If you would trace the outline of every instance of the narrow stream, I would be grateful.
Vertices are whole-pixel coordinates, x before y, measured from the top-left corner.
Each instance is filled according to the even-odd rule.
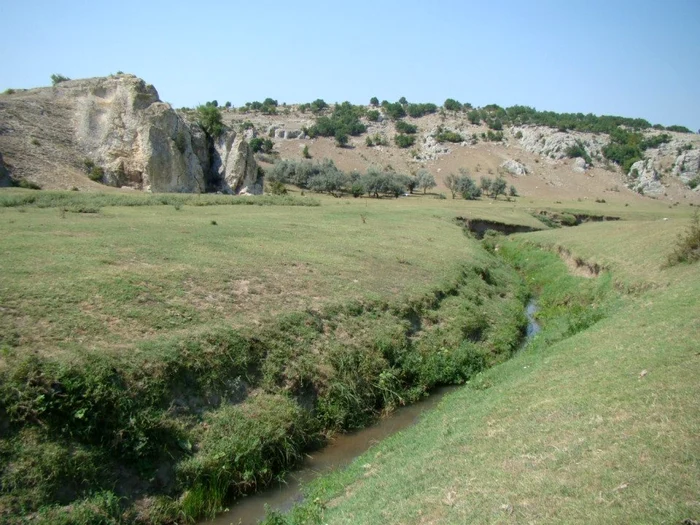
[[[298,470],[289,473],[285,479],[285,483],[273,486],[262,492],[248,496],[232,504],[231,509],[221,514],[211,521],[202,522],[202,525],[254,525],[265,516],[265,505],[280,511],[289,510],[293,505],[303,499],[302,486],[319,476],[332,470],[343,467],[381,440],[415,424],[423,413],[435,407],[446,394],[455,390],[459,386],[450,386],[437,389],[428,397],[411,405],[397,409],[392,414],[369,427],[352,433],[338,435],[324,448],[309,455]],[[525,311],[528,323],[525,337],[520,347],[521,351],[541,329],[535,318],[538,308],[535,299],[531,299],[528,303]]]
[[[289,473],[285,479],[286,483],[271,487],[262,492],[248,496],[232,504],[231,509],[221,514],[211,521],[205,521],[200,525],[254,525],[265,516],[265,504],[274,509],[282,511],[288,510],[296,503],[303,499],[302,486],[317,477],[334,469],[345,466],[378,442],[416,423],[424,412],[435,407],[446,394],[455,390],[459,386],[449,386],[436,389],[430,396],[411,405],[399,408],[370,427],[351,433],[338,435],[324,448],[310,454],[298,470]]]

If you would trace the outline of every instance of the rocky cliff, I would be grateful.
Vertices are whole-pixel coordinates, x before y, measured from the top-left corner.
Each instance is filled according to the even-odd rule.
[[[128,187],[155,192],[198,192],[211,191],[238,192],[246,186],[248,193],[262,193],[262,182],[252,152],[244,138],[227,129],[217,140],[207,136],[196,123],[188,122],[168,104],[161,101],[155,88],[134,75],[123,75],[62,82],[53,87],[21,91],[0,97],[0,149],[12,163],[15,177],[37,179],[46,187],[60,187],[73,184],[81,177],[86,180],[90,170],[93,180],[115,187]]]

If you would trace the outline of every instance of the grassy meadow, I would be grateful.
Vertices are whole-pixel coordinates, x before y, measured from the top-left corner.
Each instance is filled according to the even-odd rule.
[[[186,523],[217,512],[235,498],[271,483],[332,433],[362,427],[394,407],[417,400],[437,385],[468,383],[417,426],[384,442],[344,471],[333,474],[309,488],[311,504],[276,522],[379,523],[554,521],[640,521],[697,516],[698,428],[697,414],[698,266],[661,267],[691,209],[654,202],[554,203],[534,199],[466,201],[419,196],[396,199],[337,199],[323,196],[255,197],[93,194],[10,190],[0,194],[0,522],[18,523]],[[462,216],[547,228],[533,216],[542,209],[620,216],[622,220],[477,241],[465,234],[454,218]],[[538,294],[544,331],[526,350],[517,353],[525,323],[523,305],[530,294]],[[555,253],[558,246],[606,270],[594,280],[573,276]]]

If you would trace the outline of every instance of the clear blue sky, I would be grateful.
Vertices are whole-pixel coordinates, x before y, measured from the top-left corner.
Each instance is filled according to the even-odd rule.
[[[282,102],[306,102],[317,98],[366,104],[371,96],[393,101],[404,95],[409,101],[442,103],[447,96],[481,106],[492,102],[503,106],[522,104],[553,111],[610,114],[646,118],[653,123],[686,125],[696,132],[700,126],[700,0],[615,1],[543,0],[515,1],[386,1],[308,2],[251,0],[244,2],[211,0],[207,2],[36,0],[32,2],[0,1],[3,41],[0,53],[0,89],[49,85],[52,72],[76,78],[106,75],[120,70],[138,75],[156,86],[162,99],[177,107],[194,105],[213,99],[238,105],[270,96]]]

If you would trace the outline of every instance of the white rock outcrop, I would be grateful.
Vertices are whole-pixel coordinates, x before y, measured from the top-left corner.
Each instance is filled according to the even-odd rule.
[[[700,175],[700,150],[696,149],[684,151],[676,158],[672,169],[672,173],[680,178],[683,183],[687,184]]]
[[[634,178],[631,188],[633,190],[646,195],[658,196],[664,193],[664,187],[661,183],[659,174],[654,165],[651,159],[636,161],[631,167],[630,172],[630,176]]]
[[[501,164],[501,168],[502,168],[506,171],[512,175],[517,176],[524,176],[529,173],[529,169],[522,163],[512,159],[509,159]]]

